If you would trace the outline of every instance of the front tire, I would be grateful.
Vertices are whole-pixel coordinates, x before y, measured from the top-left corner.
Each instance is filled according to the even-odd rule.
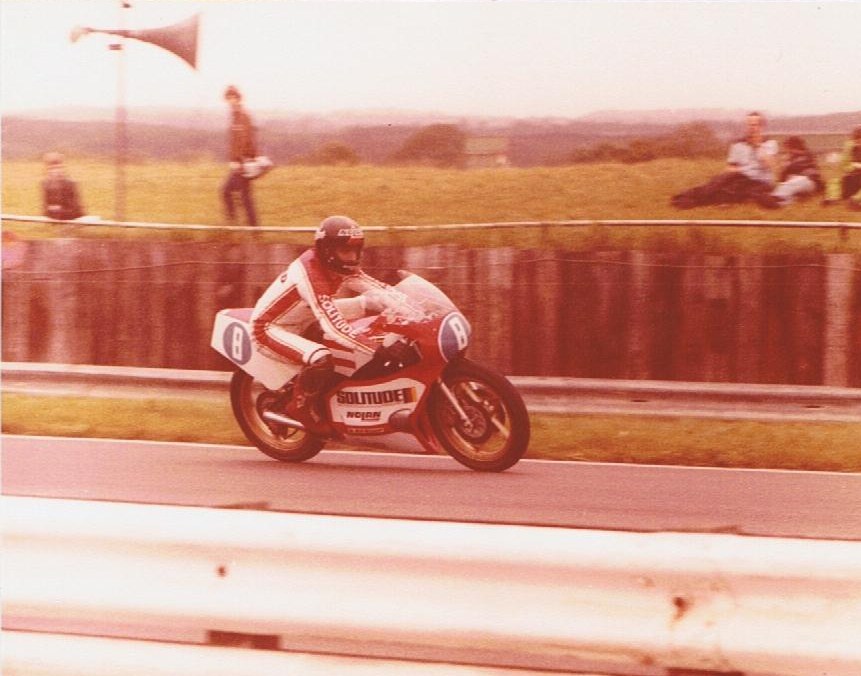
[[[499,472],[508,469],[520,460],[527,451],[530,434],[530,423],[527,410],[519,392],[504,376],[493,370],[465,359],[459,359],[448,365],[442,376],[442,381],[454,396],[468,420],[464,421],[443,389],[437,384],[432,391],[428,412],[432,428],[444,450],[460,463],[476,471]]]
[[[230,392],[233,413],[246,438],[264,454],[282,462],[301,462],[316,456],[324,446],[324,440],[307,432],[295,428],[269,423],[261,417],[263,411],[274,399],[276,395],[243,371],[236,371],[231,379]]]

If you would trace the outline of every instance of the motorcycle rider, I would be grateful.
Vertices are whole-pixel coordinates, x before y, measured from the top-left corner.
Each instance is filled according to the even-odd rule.
[[[384,303],[375,291],[391,288],[362,271],[360,264],[365,235],[358,223],[348,216],[329,216],[321,222],[315,234],[314,245],[299,256],[275,279],[258,300],[251,315],[252,337],[259,349],[267,355],[303,367],[294,382],[293,399],[299,411],[306,413],[316,423],[321,420],[320,395],[337,377],[333,356],[325,345],[302,336],[316,323],[325,335],[349,350],[364,355],[367,361],[379,351],[385,350],[380,344],[353,329],[349,321],[370,314],[377,314],[384,309]]]

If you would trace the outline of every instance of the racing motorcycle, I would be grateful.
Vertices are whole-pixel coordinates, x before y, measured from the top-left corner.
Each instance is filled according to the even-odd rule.
[[[352,352],[323,335],[322,342],[332,352],[337,376],[323,388],[318,414],[313,418],[295,402],[299,367],[273,359],[255,349],[250,326],[251,308],[227,309],[217,312],[210,345],[236,366],[229,386],[233,413],[246,438],[264,454],[282,462],[301,462],[316,456],[328,441],[393,451],[447,454],[472,470],[494,472],[507,470],[526,453],[530,435],[530,421],[521,395],[504,376],[465,357],[472,331],[469,322],[441,290],[420,276],[402,271],[398,283],[384,290],[374,289],[375,298],[384,309],[378,314],[352,321],[351,328],[383,346],[372,358]]]

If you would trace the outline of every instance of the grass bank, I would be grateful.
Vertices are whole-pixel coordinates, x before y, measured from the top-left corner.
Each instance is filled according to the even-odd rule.
[[[751,422],[649,417],[587,415],[532,415],[533,434],[528,457],[558,460],[825,471],[861,472],[861,424]],[[233,419],[228,402],[212,402],[200,400],[76,398],[3,394],[3,433],[19,434],[154,440],[248,445]]]
[[[254,185],[261,224],[273,226],[315,226],[324,216],[345,212],[364,224],[381,226],[538,221],[662,219],[709,220],[858,221],[858,214],[840,206],[824,207],[814,198],[774,212],[750,204],[700,208],[681,212],[669,206],[670,195],[704,181],[722,169],[720,161],[667,159],[638,164],[585,164],[552,168],[453,170],[413,167],[278,167]],[[814,249],[828,251],[861,251],[861,233],[851,233],[845,238],[833,231],[737,228],[645,228],[592,226],[573,229],[548,228],[539,230],[387,234],[373,234],[370,245],[458,243],[468,246],[503,246],[578,249],[611,248],[667,251],[677,249],[719,253]],[[144,162],[128,165],[126,220],[169,223],[222,224],[219,190],[226,170],[221,163]],[[41,215],[39,188],[42,168],[38,162],[3,161],[3,212],[12,214]],[[114,169],[111,161],[68,159],[69,171],[79,183],[88,212],[111,220],[114,210]],[[119,236],[141,238],[247,238],[248,234],[183,233],[77,226],[58,229],[64,236],[89,237]],[[5,228],[26,237],[56,236],[58,227],[6,223]],[[291,241],[291,235],[266,234],[261,241]],[[307,234],[292,239],[306,243]]]

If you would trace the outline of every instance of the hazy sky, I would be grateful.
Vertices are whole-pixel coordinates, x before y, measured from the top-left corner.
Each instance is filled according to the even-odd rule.
[[[126,41],[126,102],[131,106],[148,105],[205,108],[223,105],[221,94],[226,83],[239,85],[251,109],[282,109],[296,112],[383,109],[416,110],[455,114],[572,117],[603,109],[640,110],[663,108],[744,108],[791,115],[861,109],[861,0],[829,1],[600,2],[532,0],[417,1],[253,0],[131,0],[132,8],[121,10],[119,0],[0,0],[2,25],[0,103],[4,112],[61,105],[114,106],[117,94],[117,53],[108,51],[109,37],[93,34],[71,44],[68,33],[74,25],[117,29],[121,12],[129,29],[169,25],[199,12],[201,19],[198,71],[155,45]]]

